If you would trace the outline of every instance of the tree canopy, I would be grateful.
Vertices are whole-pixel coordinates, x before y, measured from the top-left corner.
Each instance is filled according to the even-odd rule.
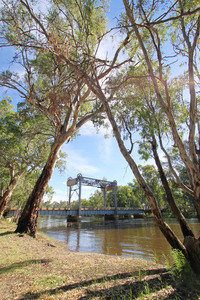
[[[51,145],[51,137],[50,124],[47,123],[45,118],[37,111],[29,109],[28,107],[21,104],[16,112],[15,111],[10,99],[3,99],[0,103],[1,116],[0,121],[0,149],[1,155],[0,168],[2,181],[1,186],[0,211],[1,216],[7,204],[10,199],[15,188],[26,175],[31,174],[28,176],[35,176],[33,173],[37,174],[43,167]]]

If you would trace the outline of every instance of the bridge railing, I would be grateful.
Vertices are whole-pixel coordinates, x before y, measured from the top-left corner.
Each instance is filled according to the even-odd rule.
[[[82,210],[103,210],[101,209],[112,210],[116,208],[114,207],[103,207],[105,206],[97,207],[92,207],[86,206],[88,207],[81,207]],[[116,209],[121,210],[139,210],[148,211],[152,209],[148,207],[143,208],[139,207],[119,207]],[[77,207],[73,207],[57,208],[53,208],[43,207],[39,209],[42,210],[75,210],[79,208]],[[16,211],[19,209],[15,207],[13,208],[9,208],[8,211]]]
[[[95,214],[96,211],[98,215],[98,210],[99,212],[99,214],[106,213],[110,214],[112,212],[111,211],[116,213],[123,214],[129,214],[134,211],[137,213],[150,213],[152,209],[148,208],[143,208],[129,207],[123,208],[125,207],[118,207],[117,212],[116,210],[115,212],[115,207],[82,207],[81,210],[83,213],[84,214],[89,214],[89,212],[94,212],[91,214]],[[58,215],[66,215],[64,214],[70,215],[70,210],[72,213],[73,214],[77,214],[79,208],[68,207],[64,208],[44,208],[44,207],[39,210],[41,216],[42,214],[43,216],[43,210],[45,214],[45,211],[49,211],[49,214],[52,211],[53,214],[56,215],[56,210],[58,213]],[[18,209],[16,208],[12,208],[7,211],[7,216],[15,216],[16,212],[18,212]],[[19,215],[21,212],[20,210]]]

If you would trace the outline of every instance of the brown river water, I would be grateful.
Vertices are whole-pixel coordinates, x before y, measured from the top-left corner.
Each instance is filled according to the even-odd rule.
[[[161,263],[166,263],[166,258],[170,263],[171,259],[171,250],[170,246],[152,219],[135,219],[112,221],[106,221],[102,218],[82,218],[81,222],[77,223],[67,223],[66,218],[64,217],[46,216],[48,217],[39,217],[39,224],[38,229],[57,240],[67,243],[69,250],[83,252],[99,253],[129,257],[146,259],[152,261],[157,261]],[[178,224],[173,218],[169,220],[166,220],[174,232],[178,235],[181,240],[183,239]],[[196,219],[190,219],[189,221],[190,225],[194,231],[196,237],[200,237],[200,222]]]

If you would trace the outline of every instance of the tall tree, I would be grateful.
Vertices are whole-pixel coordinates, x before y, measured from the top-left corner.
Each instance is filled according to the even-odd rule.
[[[184,235],[184,245],[179,241],[175,235],[164,222],[154,195],[148,188],[146,183],[142,180],[141,176],[126,150],[119,135],[116,128],[116,123],[109,111],[111,121],[115,130],[121,150],[123,154],[129,162],[138,181],[143,188],[151,205],[154,216],[160,228],[172,246],[181,249],[188,258],[196,272],[200,273],[200,254],[198,250],[198,245],[199,241],[195,238],[192,232],[175,202],[167,181],[157,150],[157,140],[164,152],[178,184],[194,196],[196,204],[197,211],[200,203],[199,186],[198,148],[199,146],[196,142],[196,136],[199,140],[198,122],[197,99],[195,89],[198,87],[195,82],[195,68],[197,65],[195,59],[195,52],[198,51],[198,43],[200,23],[199,10],[199,2],[187,2],[177,1],[173,3],[164,1],[155,1],[151,2],[139,1],[131,1],[123,0],[126,12],[123,25],[127,27],[128,33],[132,28],[132,40],[140,48],[138,58],[140,62],[145,65],[147,71],[145,76],[135,72],[135,76],[142,78],[149,77],[153,87],[159,109],[164,116],[174,143],[178,148],[179,154],[187,169],[190,186],[185,186],[170,162],[170,158],[163,144],[158,130],[155,137],[155,131],[151,131],[150,135],[153,155],[172,210],[179,221]],[[185,48],[178,52],[184,54],[188,62],[188,78],[187,83],[189,91],[189,97],[186,99],[182,98],[179,106],[181,109],[177,111],[177,102],[173,102],[174,96],[174,91],[170,85],[166,67],[170,63],[170,59],[165,63],[166,57],[169,57],[174,45],[172,40],[171,48],[166,33],[170,34],[172,27],[167,26],[169,22],[176,23],[175,30],[172,35],[173,39],[176,35],[176,41],[178,40],[175,31],[182,35],[181,41]],[[189,150],[188,152],[183,141],[183,136],[187,130],[188,136]],[[165,5],[165,13],[159,16],[158,12],[162,10],[162,5]]]
[[[148,71],[148,75],[151,79],[158,102],[162,110],[165,114],[167,118],[175,144],[178,147],[179,153],[187,168],[190,174],[190,182],[196,202],[197,210],[200,203],[198,192],[199,188],[199,171],[196,164],[198,161],[198,146],[195,141],[198,127],[197,99],[196,95],[195,70],[194,65],[198,63],[195,59],[195,54],[198,48],[199,29],[200,19],[198,12],[199,8],[199,3],[191,1],[187,2],[178,1],[172,4],[170,2],[166,16],[162,16],[155,21],[154,13],[155,7],[151,6],[151,15],[147,16],[147,11],[144,3],[139,2],[141,24],[137,24],[135,20],[136,17],[129,1],[124,1],[127,17],[138,41]],[[176,39],[175,44],[172,40],[172,46],[177,50],[177,43],[181,41],[185,49],[179,49],[179,53],[185,56],[188,64],[188,79],[184,83],[188,85],[189,95],[186,101],[183,99],[182,109],[186,113],[184,130],[188,130],[189,154],[185,146],[181,134],[180,122],[175,115],[176,109],[172,100],[172,93],[164,66],[164,48],[167,42],[163,37],[163,24],[171,21],[175,29],[172,34],[173,40]],[[157,60],[157,65],[154,60],[148,53],[149,45],[153,48],[153,54]],[[143,36],[144,32],[149,32],[149,36],[144,41]],[[144,31],[140,29],[143,22],[145,24]],[[164,28],[168,29],[167,24]],[[179,36],[175,35],[178,31]],[[161,3],[157,1],[157,5]],[[172,51],[171,46],[169,51]]]
[[[46,124],[42,115],[30,110],[20,108],[16,113],[14,108],[7,99],[3,99],[0,103],[1,118],[0,119],[0,146],[1,160],[0,165],[2,176],[2,187],[0,201],[0,217],[2,216],[7,204],[11,197],[14,190],[19,183],[22,177],[23,177],[27,174],[42,168],[50,148],[50,144],[49,142],[51,137],[48,133],[47,127],[50,127]],[[45,137],[42,133],[46,126]]]
[[[70,64],[66,63],[66,58],[71,58],[71,61],[76,61],[86,73],[95,76],[96,70],[92,63],[98,48],[99,42],[104,32],[106,22],[105,22],[103,6],[99,5],[94,1],[50,1],[50,5],[44,13],[39,11],[39,3],[25,0],[21,0],[16,2],[11,1],[3,2],[3,6],[1,10],[1,36],[2,46],[11,46],[16,47],[15,61],[17,61],[24,67],[25,75],[22,79],[15,74],[8,72],[2,73],[0,80],[2,86],[16,89],[26,101],[44,113],[54,126],[55,130],[50,153],[43,170],[32,192],[29,197],[18,223],[17,232],[28,232],[35,237],[37,223],[38,211],[40,203],[52,174],[55,165],[58,158],[59,152],[63,144],[71,139],[85,122],[97,116],[99,111],[99,106],[95,98],[90,95],[90,89],[85,84],[82,74],[76,73]],[[98,64],[101,71],[106,67],[106,62],[99,59]]]

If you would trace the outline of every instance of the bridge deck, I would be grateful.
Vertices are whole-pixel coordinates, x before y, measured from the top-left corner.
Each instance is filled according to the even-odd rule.
[[[82,216],[99,215],[117,215],[115,214],[122,215],[126,215],[130,214],[132,215],[143,214],[148,211],[146,209],[136,208],[118,208],[117,211],[113,208],[94,208],[96,209],[90,208],[81,208],[81,214]],[[73,209],[67,208],[65,209],[40,209],[39,212],[39,216],[78,216],[78,209]],[[16,211],[16,209],[10,209],[8,212],[7,216],[14,216]]]
[[[121,215],[132,214],[143,214],[144,212],[144,210],[140,209],[118,209],[116,213],[115,208],[107,209],[86,209],[82,208],[81,210],[81,214],[82,216],[97,215],[112,215],[117,214]],[[70,215],[74,216],[78,216],[78,209],[69,209],[63,210],[57,209],[59,210],[40,210],[39,214],[40,216],[49,215],[57,215],[66,216]]]

